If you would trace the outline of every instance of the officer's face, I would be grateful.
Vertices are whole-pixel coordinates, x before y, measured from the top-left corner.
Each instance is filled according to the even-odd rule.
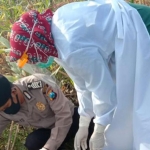
[[[4,105],[0,107],[0,111],[4,111],[8,108],[11,107],[12,103],[12,99],[13,101],[13,102],[17,104],[18,103],[22,104],[24,101],[24,97],[22,93],[18,87],[14,86],[13,88],[12,86],[12,90],[11,95],[12,97],[8,99],[8,100]],[[17,99],[18,97],[18,101]]]

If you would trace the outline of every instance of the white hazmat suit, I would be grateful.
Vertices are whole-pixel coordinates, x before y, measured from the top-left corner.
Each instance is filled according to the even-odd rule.
[[[59,56],[60,59],[54,59],[63,67],[74,82],[78,97],[79,103],[79,115],[85,117],[90,118],[95,117],[94,122],[96,124],[104,126],[110,125],[105,133],[106,139],[104,150],[150,150],[150,111],[149,113],[150,105],[150,84],[149,80],[150,76],[150,39],[146,28],[138,12],[124,1],[120,0],[104,1],[99,0],[95,1],[75,2],[63,6],[56,11],[53,17],[52,26],[52,33]]]

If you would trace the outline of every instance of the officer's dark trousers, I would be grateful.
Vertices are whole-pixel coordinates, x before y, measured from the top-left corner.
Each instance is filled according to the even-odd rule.
[[[26,141],[25,146],[26,146],[28,150],[38,150],[42,148],[45,144],[49,138],[50,136],[50,131],[52,130],[48,129],[42,129],[44,128],[36,130],[29,134],[27,138],[26,137]],[[58,150],[66,150],[65,145],[66,142],[68,142],[75,137],[76,133],[78,129],[79,121],[79,116],[77,110],[77,108],[75,108],[73,118],[73,122],[71,127],[64,141],[61,146],[60,146]],[[89,128],[89,133],[88,142],[90,137],[93,132],[94,125],[92,120]],[[72,146],[71,149],[73,150],[74,148],[72,143],[70,146],[69,144],[69,147]]]

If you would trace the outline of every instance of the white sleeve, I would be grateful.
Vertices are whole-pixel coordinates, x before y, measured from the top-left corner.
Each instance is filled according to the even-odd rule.
[[[79,93],[79,99],[81,107],[85,110],[89,110],[86,107],[88,106],[87,103],[91,104],[93,107],[93,111],[95,115],[95,117],[94,122],[100,124],[105,125],[110,124],[116,105],[116,95],[115,84],[111,76],[110,72],[108,68],[108,64],[105,60],[101,55],[100,51],[95,47],[90,47],[92,48],[87,48],[81,49],[73,53],[68,57],[67,61],[68,63],[72,68],[84,82],[86,88],[80,92]],[[91,95],[85,94],[86,95],[84,100],[82,100],[81,101],[84,90],[92,93]],[[92,104],[91,102],[86,100],[86,96],[88,99],[92,98]],[[83,84],[82,82],[77,89],[82,89],[82,87],[80,88],[81,84]],[[73,81],[76,83],[76,80]]]
[[[74,79],[75,85],[74,83],[75,87],[76,91],[77,91],[77,95],[79,103],[79,107],[78,111],[80,116],[85,116],[91,118],[93,118],[95,115],[93,111],[92,96],[91,98],[92,94],[92,93],[86,89],[84,82],[81,81],[84,79],[79,79],[78,77],[78,81],[80,81],[80,84],[77,85],[76,83],[77,83]]]
[[[68,65],[63,65],[65,64],[61,63],[57,60],[58,61],[54,60],[63,67],[64,67],[65,70],[72,80],[73,80],[74,84],[77,94],[79,105],[79,110],[78,108],[79,115],[84,116],[91,118],[93,118],[95,115],[93,111],[93,110],[92,97],[91,99],[92,93],[89,91],[88,91],[85,85],[85,81],[80,76],[79,77],[77,73],[75,73],[73,69],[69,70],[71,69],[66,66]]]

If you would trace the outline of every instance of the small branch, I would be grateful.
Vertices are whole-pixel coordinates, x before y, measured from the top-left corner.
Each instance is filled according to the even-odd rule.
[[[10,150],[13,150],[16,140],[17,135],[19,131],[19,125],[18,123],[16,130],[14,140],[12,146]]]
[[[64,72],[59,70],[58,72],[67,77],[69,77],[66,72],[65,74]]]
[[[12,133],[14,122],[13,120],[11,123],[9,135],[8,140],[7,146],[6,150],[11,150],[9,149],[11,141]]]

